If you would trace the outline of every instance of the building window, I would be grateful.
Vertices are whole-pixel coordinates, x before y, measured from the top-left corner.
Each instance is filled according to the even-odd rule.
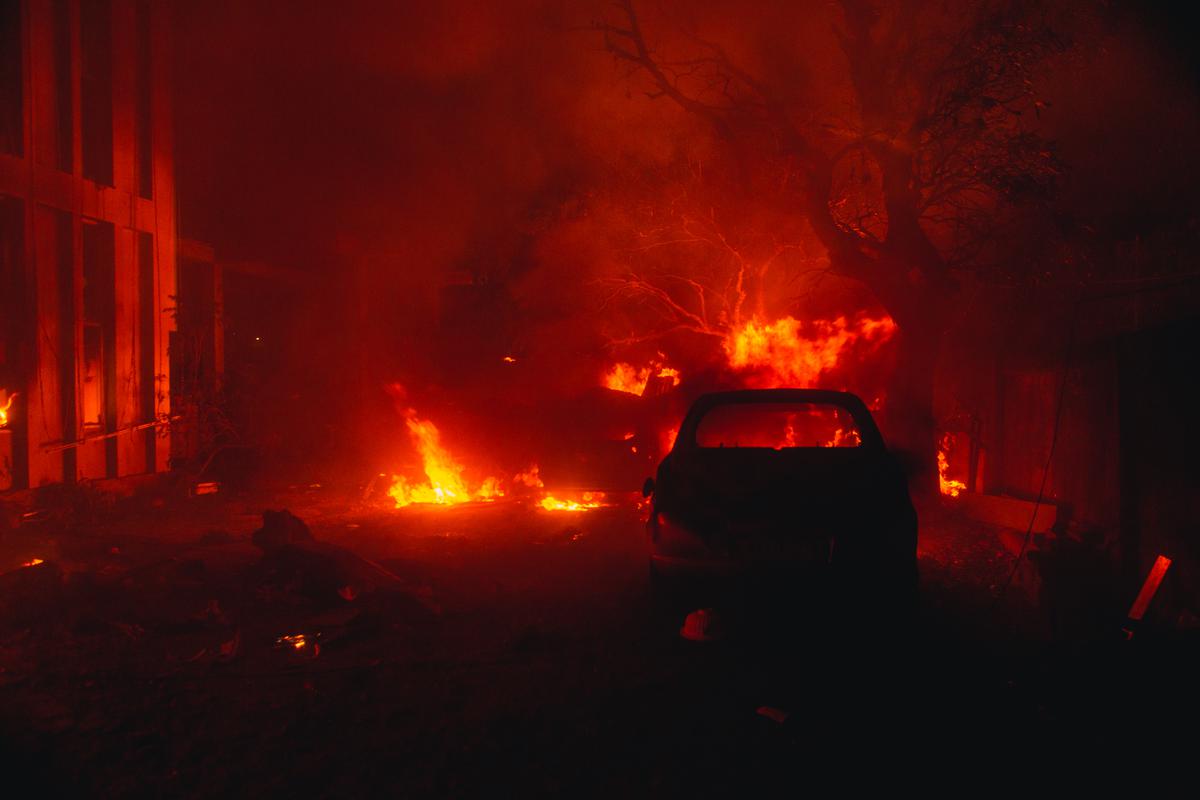
[[[100,324],[85,320],[83,328],[83,357],[81,381],[81,420],[85,433],[96,433],[104,428],[104,409],[103,330]]]
[[[82,68],[81,95],[83,176],[102,185],[113,185],[112,51],[112,20],[110,3],[106,0],[88,0],[80,4],[80,33]]]
[[[55,128],[55,164],[62,172],[74,172],[74,109],[72,85],[72,45],[70,9],[67,0],[53,0],[53,41]]]
[[[23,155],[23,94],[22,0],[0,0],[0,153]]]
[[[114,250],[113,225],[106,223],[86,221],[83,230],[83,287],[82,354],[80,373],[80,420],[85,434],[112,430],[115,422],[115,388]]]
[[[153,199],[152,114],[152,63],[151,11],[148,0],[139,0],[135,6],[136,22],[136,85],[135,140],[136,175],[138,194],[145,199]]]
[[[137,268],[138,276],[138,342],[139,364],[138,373],[139,421],[148,422],[156,419],[155,327],[156,313],[154,267],[154,241],[152,233],[138,232]],[[145,442],[147,471],[155,471],[156,430],[147,431]]]
[[[14,392],[24,385],[26,376],[19,364],[24,354],[20,352],[28,338],[24,330],[28,320],[24,275],[24,208],[21,200],[0,195],[0,391]],[[0,405],[8,402],[0,399]]]

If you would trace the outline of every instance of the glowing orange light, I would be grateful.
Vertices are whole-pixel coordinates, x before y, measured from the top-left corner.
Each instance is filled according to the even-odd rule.
[[[426,483],[411,482],[403,476],[393,476],[393,482],[387,494],[395,501],[397,508],[417,503],[445,505],[493,500],[504,495],[498,480],[493,477],[487,477],[478,488],[472,491],[468,486],[463,476],[464,467],[454,459],[448,450],[441,444],[439,431],[431,421],[417,417],[413,409],[405,409],[404,414],[409,434],[422,459],[423,469],[427,479]]]
[[[23,563],[21,567],[30,567],[38,565],[44,563],[43,559],[39,558],[35,558]]]
[[[0,428],[6,427],[9,421],[9,412],[17,393],[9,395],[6,402],[0,408]]]
[[[304,634],[293,634],[279,637],[276,641],[277,647],[290,648],[295,651],[299,652],[307,650],[312,657],[318,656],[320,652],[320,644]]]
[[[833,439],[828,442],[825,446],[830,447],[855,447],[861,445],[861,438],[857,429],[852,429],[848,432],[839,427],[835,432]]]
[[[584,492],[580,501],[568,500],[561,500],[550,495],[543,498],[538,505],[546,511],[566,511],[573,512],[599,508],[606,505],[603,501],[606,496],[602,493]]]
[[[650,376],[650,368],[639,369],[630,364],[621,362],[614,365],[604,377],[604,385],[611,390],[633,394],[640,396],[644,392]]]
[[[679,385],[681,378],[678,370],[667,365],[661,361],[654,361],[648,366],[640,368],[628,363],[622,362],[615,363],[604,376],[603,385],[612,390],[643,396],[652,377],[670,381],[672,386]]]
[[[937,461],[940,493],[950,497],[956,497],[967,488],[963,481],[948,478],[949,465],[947,453],[951,437],[947,433],[941,440],[937,455]]]
[[[511,356],[507,355],[502,358],[503,362],[511,364],[516,363],[517,359]]]
[[[663,433],[661,442],[662,448],[662,452],[666,453],[672,450],[679,432],[679,427],[675,426]]]
[[[740,370],[753,370],[757,374],[752,382],[760,388],[790,387],[805,388],[816,385],[823,373],[836,367],[844,350],[857,342],[865,342],[877,346],[891,338],[897,326],[889,317],[877,319],[866,318],[850,321],[843,317],[804,323],[789,316],[768,324],[757,319],[744,324],[729,333],[724,340],[724,347],[730,366]]]
[[[541,488],[545,485],[539,475],[539,465],[533,464],[526,470],[515,475],[513,479],[515,483],[531,488]]]

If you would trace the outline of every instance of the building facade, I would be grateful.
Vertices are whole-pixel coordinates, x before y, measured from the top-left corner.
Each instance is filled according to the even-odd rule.
[[[170,32],[165,5],[147,0],[0,0],[0,408],[8,409],[0,421],[0,491],[87,479],[114,478],[166,470],[171,453],[166,423],[171,415],[169,346],[175,323],[177,229],[168,61]]]

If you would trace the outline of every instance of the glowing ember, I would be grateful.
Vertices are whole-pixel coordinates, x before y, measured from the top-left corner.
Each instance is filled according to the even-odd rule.
[[[962,481],[948,478],[949,465],[947,453],[950,437],[947,435],[942,438],[937,455],[939,486],[941,494],[951,497],[958,497],[960,493],[966,489],[966,484]]]
[[[603,501],[606,496],[602,493],[584,492],[580,501],[566,500],[561,500],[549,495],[543,498],[539,504],[542,509],[549,511],[568,511],[572,512],[598,508],[606,506]]]
[[[511,356],[506,355],[502,359],[503,362],[511,364],[516,363],[517,359]]]
[[[9,421],[9,412],[17,393],[9,395],[6,402],[0,407],[0,428],[6,427]]]
[[[413,409],[407,409],[403,412],[410,437],[421,456],[427,483],[411,482],[402,476],[393,476],[393,482],[387,494],[395,501],[397,508],[417,503],[445,505],[492,500],[504,495],[497,478],[489,477],[474,492],[469,488],[463,476],[464,467],[454,459],[441,443],[439,429],[430,421],[417,417]]]
[[[43,559],[38,558],[34,558],[24,563],[23,562],[22,567],[30,567],[38,565],[44,563]]]
[[[806,388],[816,385],[823,373],[836,367],[844,350],[858,342],[865,342],[875,347],[890,339],[897,327],[890,318],[849,320],[842,316],[831,321],[821,320],[805,323],[788,316],[769,324],[756,320],[744,324],[730,333],[723,343],[730,365],[736,369],[757,371],[754,383],[761,388],[787,387]]]
[[[293,634],[279,637],[276,641],[277,647],[284,648],[290,648],[295,651],[300,652],[306,651],[314,657],[320,654],[320,644],[303,634]]]

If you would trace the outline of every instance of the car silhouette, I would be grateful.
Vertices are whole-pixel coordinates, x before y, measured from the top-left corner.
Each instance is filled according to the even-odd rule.
[[[917,519],[901,464],[887,448],[866,404],[851,393],[809,389],[769,389],[710,393],[697,398],[684,419],[672,448],[642,490],[652,500],[647,526],[652,584],[661,596],[694,595],[692,609],[713,602],[712,597],[728,598],[769,589],[774,593],[836,602],[839,606],[883,603],[893,610],[915,596]]]

